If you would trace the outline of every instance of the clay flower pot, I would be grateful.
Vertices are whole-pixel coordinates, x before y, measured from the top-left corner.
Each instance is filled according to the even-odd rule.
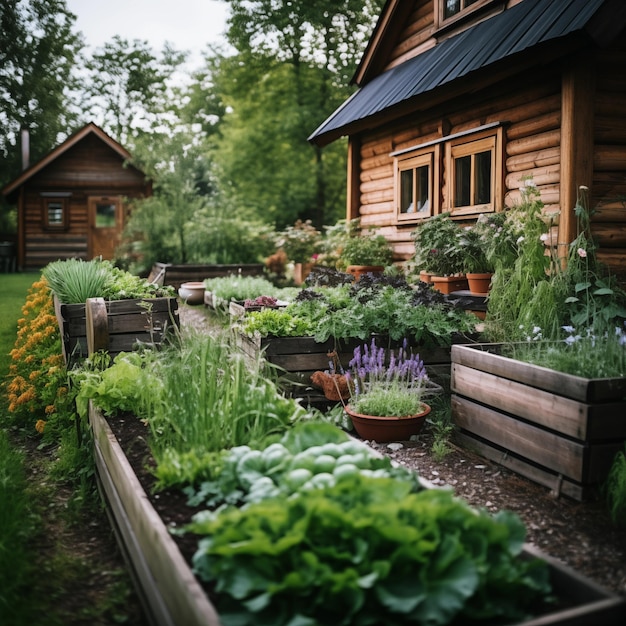
[[[467,278],[464,276],[455,275],[457,276],[432,276],[432,283],[434,288],[442,293],[447,294],[457,291],[468,290],[468,283]]]
[[[427,415],[431,412],[431,408],[428,404],[422,403],[423,412],[415,415],[401,418],[397,417],[385,417],[365,415],[354,412],[349,405],[345,407],[345,411],[351,419],[357,433],[365,440],[371,440],[384,443],[389,442],[409,440],[412,435],[418,434],[421,430]]]
[[[467,273],[466,276],[468,283],[470,292],[477,295],[487,295],[489,291],[493,274],[491,273]]]
[[[376,265],[349,265],[345,271],[353,276],[354,276],[355,282],[359,280],[361,276],[370,273],[380,274],[384,272],[385,268],[384,266]]]
[[[331,373],[320,371],[316,371],[311,376],[311,382],[317,387],[321,388],[326,398],[332,401],[347,400],[350,396],[350,392],[347,380],[344,374]]]

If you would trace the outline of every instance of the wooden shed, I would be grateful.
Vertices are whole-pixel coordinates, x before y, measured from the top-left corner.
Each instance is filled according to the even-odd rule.
[[[570,243],[576,232],[574,208],[581,185],[589,188],[590,207],[596,209],[591,228],[599,246],[599,258],[624,280],[626,269],[626,2],[619,0],[387,0],[353,80],[360,89],[314,131],[309,140],[323,146],[343,136],[348,136],[347,218],[361,217],[362,226],[378,228],[394,245],[397,260],[409,258],[413,251],[411,235],[417,224],[435,214],[449,210],[457,220],[470,223],[482,212],[500,211],[518,202],[523,178],[532,176],[547,210],[558,212],[557,238],[560,243]]]
[[[88,260],[97,257],[112,259],[121,235],[128,210],[127,199],[151,196],[151,185],[144,173],[127,163],[131,155],[127,150],[93,123],[89,123],[53,150],[37,163],[27,168],[1,191],[10,203],[17,204],[18,220],[17,264],[20,269],[38,269],[57,259],[80,258]]]

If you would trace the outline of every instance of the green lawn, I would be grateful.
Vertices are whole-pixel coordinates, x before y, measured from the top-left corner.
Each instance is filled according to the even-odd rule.
[[[21,309],[25,302],[28,289],[40,276],[39,272],[27,272],[29,273],[0,274],[0,380],[4,379],[8,371],[9,361],[9,353],[13,348],[16,339],[17,321],[21,316]]]

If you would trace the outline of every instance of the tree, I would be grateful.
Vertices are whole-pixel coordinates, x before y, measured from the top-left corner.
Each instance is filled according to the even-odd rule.
[[[88,109],[91,117],[123,144],[127,144],[142,131],[157,130],[172,114],[172,95],[176,92],[170,82],[177,69],[185,60],[187,53],[176,51],[166,43],[160,57],[155,56],[147,42],[136,39],[131,42],[116,35],[111,42],[96,50],[85,64],[89,77],[85,84],[85,94],[89,100]]]
[[[273,221],[279,229],[300,219],[311,218],[318,227],[345,215],[345,145],[338,142],[323,150],[308,143],[307,136],[352,92],[348,84],[383,0],[227,0],[231,7],[227,38],[237,53],[230,56],[221,55],[208,60],[212,95],[218,93],[224,106],[214,156],[217,164],[221,190],[237,205]]]
[[[17,176],[21,170],[20,129],[25,127],[30,133],[30,161],[37,161],[53,148],[76,122],[76,114],[67,107],[68,96],[76,86],[75,64],[83,44],[81,37],[73,32],[75,17],[67,8],[64,0],[4,0],[0,5],[0,129],[0,158],[1,162],[0,186]]]

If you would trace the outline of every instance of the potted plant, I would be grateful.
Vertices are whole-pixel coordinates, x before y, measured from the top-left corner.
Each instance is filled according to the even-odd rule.
[[[484,295],[488,293],[491,281],[495,268],[487,253],[489,229],[485,229],[484,223],[478,223],[474,226],[466,227],[460,231],[458,243],[462,251],[462,267],[467,279],[470,292],[477,295]]]
[[[349,404],[345,405],[345,411],[351,419],[357,433],[364,439],[382,442],[405,440],[420,432],[426,417],[430,412],[430,406],[422,401],[428,378],[424,364],[418,354],[408,354],[406,339],[396,355],[392,353],[387,364],[385,357],[385,349],[376,345],[375,338],[371,343],[356,347],[346,375],[350,392]]]
[[[350,221],[348,228],[348,237],[342,248],[340,264],[357,280],[363,275],[369,273],[382,273],[391,262],[393,257],[393,251],[387,239],[382,235],[369,230],[358,233],[359,219]]]
[[[298,219],[293,226],[288,226],[285,230],[278,234],[276,241],[277,247],[283,250],[291,262],[294,263],[294,282],[298,285],[302,284],[313,267],[322,237],[320,232],[315,228],[310,220],[303,221]]]
[[[413,235],[415,250],[414,260],[415,267],[431,277],[427,282],[432,282],[436,289],[445,293],[458,290],[467,289],[467,282],[463,274],[463,254],[458,242],[460,234],[460,230],[456,223],[452,220],[449,211],[423,221],[416,229]]]

